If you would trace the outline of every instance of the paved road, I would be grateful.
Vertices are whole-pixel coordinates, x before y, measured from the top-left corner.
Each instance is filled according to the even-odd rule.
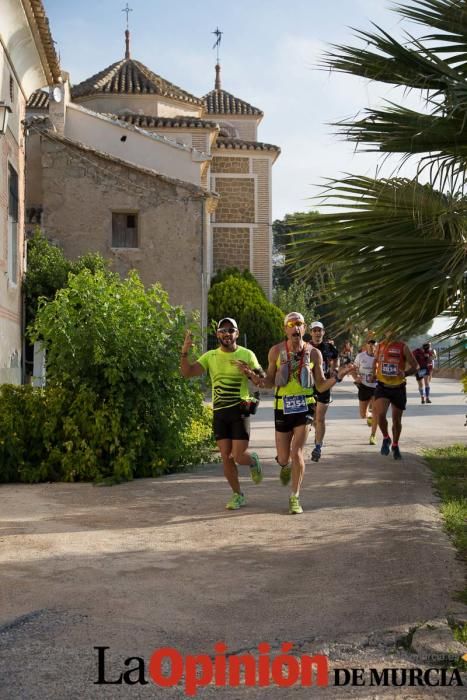
[[[463,569],[441,527],[429,473],[418,453],[423,446],[465,441],[465,405],[458,381],[434,380],[432,406],[420,406],[413,380],[401,438],[402,462],[381,456],[378,449],[367,444],[369,429],[358,417],[356,390],[348,380],[335,389],[322,461],[308,466],[301,498],[305,514],[293,517],[287,515],[288,490],[280,485],[274,460],[271,399],[264,399],[255,421],[252,443],[264,459],[266,479],[257,487],[244,477],[248,506],[237,513],[223,510],[228,492],[218,464],[183,475],[141,480],[107,489],[84,484],[1,485],[0,491],[0,698],[41,700],[71,698],[185,698],[182,686],[164,689],[152,685],[97,685],[97,654],[93,646],[108,646],[106,678],[113,681],[126,669],[124,658],[138,655],[148,660],[154,648],[173,647],[183,654],[214,654],[214,643],[224,641],[233,654],[246,650],[256,652],[259,643],[268,642],[276,656],[283,641],[292,641],[296,654],[326,653],[333,665],[364,668],[421,665],[402,650],[396,650],[395,641],[426,620],[443,617],[456,606],[452,594],[463,585]],[[427,697],[429,688],[217,689],[210,685],[196,697],[258,698]],[[434,698],[460,697],[460,689],[434,689]]]

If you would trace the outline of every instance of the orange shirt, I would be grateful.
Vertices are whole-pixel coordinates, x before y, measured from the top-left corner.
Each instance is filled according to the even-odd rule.
[[[387,385],[396,386],[401,385],[405,383],[405,377],[400,376],[400,372],[405,371],[406,361],[404,352],[405,346],[405,342],[390,342],[384,341],[379,343],[376,355],[376,377],[378,381]]]

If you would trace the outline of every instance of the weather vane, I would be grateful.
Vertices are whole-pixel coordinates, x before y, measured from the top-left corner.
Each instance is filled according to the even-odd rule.
[[[133,9],[128,6],[128,2],[127,1],[126,6],[123,10],[122,8],[122,12],[126,12],[126,27],[128,31],[129,25],[129,12],[133,11]]]
[[[217,48],[217,63],[219,63],[219,47],[220,45],[223,32],[219,30],[218,26],[214,32],[211,32],[217,36],[216,41],[212,48]]]

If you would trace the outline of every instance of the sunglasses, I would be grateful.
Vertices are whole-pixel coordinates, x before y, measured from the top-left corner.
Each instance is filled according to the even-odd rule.
[[[290,328],[297,327],[303,325],[303,322],[298,320],[294,320],[296,321],[288,321],[286,324],[286,326]]]
[[[233,328],[224,328],[218,329],[218,331],[217,332],[221,334],[233,334],[235,333],[237,329]]]

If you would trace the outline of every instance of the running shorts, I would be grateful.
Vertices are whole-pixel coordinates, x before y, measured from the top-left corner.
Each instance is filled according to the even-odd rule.
[[[310,425],[312,422],[314,414],[314,404],[308,405],[308,410],[300,413],[288,414],[284,414],[283,410],[279,409],[274,410],[275,429],[277,432],[286,433],[293,431],[297,427],[303,425]]]
[[[219,409],[214,411],[213,420],[213,430],[216,440],[228,439],[235,440],[249,440],[250,434],[250,418],[242,414],[242,409],[240,403],[238,405],[226,408]]]
[[[377,382],[377,386],[375,390],[374,399],[384,398],[389,400],[391,404],[403,411],[406,409],[407,401],[406,384],[404,383],[395,387],[386,385],[380,382]]]
[[[358,397],[359,401],[365,402],[370,400],[374,396],[375,392],[375,387],[370,387],[364,384],[358,384]]]

